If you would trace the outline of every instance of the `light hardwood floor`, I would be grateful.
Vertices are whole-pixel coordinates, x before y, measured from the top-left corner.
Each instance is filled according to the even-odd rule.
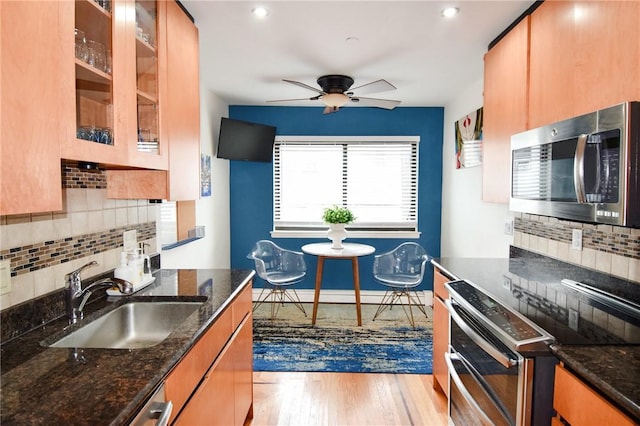
[[[383,426],[392,425],[447,425],[446,397],[433,389],[433,377],[429,375],[395,374],[338,373],[254,372],[254,418],[246,422],[244,426],[283,425],[294,425],[298,426],[325,425]]]

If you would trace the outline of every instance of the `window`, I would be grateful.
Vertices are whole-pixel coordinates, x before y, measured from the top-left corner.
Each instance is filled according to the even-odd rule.
[[[291,137],[279,136],[275,140],[273,177],[274,181],[274,236],[299,236],[326,231],[327,227],[322,221],[323,209],[334,205],[347,205],[358,219],[347,228],[361,236],[379,236],[391,233],[406,236],[417,236],[417,203],[418,149],[419,137],[404,136],[400,137]]]

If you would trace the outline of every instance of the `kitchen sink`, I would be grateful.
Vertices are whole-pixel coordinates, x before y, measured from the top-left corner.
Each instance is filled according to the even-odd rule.
[[[139,349],[153,346],[161,342],[182,324],[181,323],[202,306],[203,302],[130,302],[108,312],[48,346],[53,347],[94,348],[121,349]]]

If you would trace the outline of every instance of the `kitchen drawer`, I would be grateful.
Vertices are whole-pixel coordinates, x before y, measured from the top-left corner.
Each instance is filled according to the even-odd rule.
[[[434,292],[435,296],[445,300],[449,298],[448,292],[444,286],[445,283],[451,281],[451,279],[440,271],[438,268],[434,268]]]
[[[232,322],[233,318],[232,308],[227,308],[169,375],[165,383],[166,399],[173,402],[172,420],[183,406],[205,374],[226,344],[233,332]]]
[[[553,406],[557,413],[567,422],[572,426],[595,425],[603,425],[630,426],[634,424],[631,420],[606,400],[578,378],[571,373],[561,365],[557,365],[555,372],[554,397]]]
[[[248,314],[252,311],[252,285],[249,285],[241,292],[233,303],[232,307],[233,325],[233,330],[235,330],[246,316]]]

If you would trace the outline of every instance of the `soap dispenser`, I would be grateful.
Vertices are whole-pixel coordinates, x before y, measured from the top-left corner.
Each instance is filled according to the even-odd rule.
[[[120,262],[118,266],[114,271],[114,278],[124,280],[133,283],[133,278],[131,273],[131,269],[128,264],[128,259],[127,252],[123,251],[120,256]]]
[[[133,283],[135,287],[143,283],[143,262],[142,258],[139,253],[139,249],[135,249],[132,253],[131,259],[129,263],[133,276]]]

